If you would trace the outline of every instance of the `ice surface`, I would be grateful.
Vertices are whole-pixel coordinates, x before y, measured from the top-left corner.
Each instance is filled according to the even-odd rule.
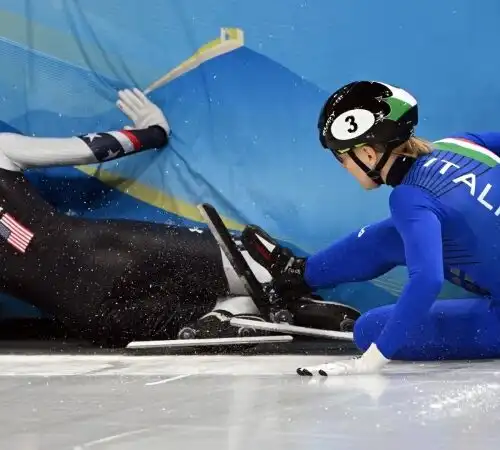
[[[295,374],[296,366],[311,365],[346,357],[298,356],[142,356],[107,353],[94,355],[43,353],[38,354],[0,354],[1,421],[1,449],[105,449],[267,450],[295,450],[336,449],[377,450],[496,449],[500,438],[500,362],[410,364],[395,363],[381,376],[302,378]]]

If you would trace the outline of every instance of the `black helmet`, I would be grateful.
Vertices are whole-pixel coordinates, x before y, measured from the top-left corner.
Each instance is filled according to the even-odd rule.
[[[359,81],[347,84],[331,95],[325,103],[321,111],[318,122],[319,135],[320,141],[324,148],[329,148],[337,158],[339,154],[347,153],[367,174],[374,182],[381,183],[380,172],[393,150],[411,137],[418,122],[418,109],[416,99],[409,93],[399,88],[384,83],[371,81]],[[353,151],[357,146],[382,144],[385,152],[375,168],[371,170],[357,158]]]

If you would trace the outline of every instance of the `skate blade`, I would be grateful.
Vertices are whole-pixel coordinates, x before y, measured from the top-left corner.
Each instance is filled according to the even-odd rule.
[[[353,342],[353,332],[343,332],[328,330],[303,327],[291,325],[284,323],[279,323],[263,322],[245,319],[233,318],[230,321],[231,326],[251,328],[258,330],[263,330],[282,333],[309,336],[313,337],[333,339]]]
[[[134,341],[129,343],[126,347],[128,349],[140,349],[163,348],[201,347],[204,346],[223,346],[249,344],[274,343],[281,343],[293,341],[293,336],[284,335],[282,336],[257,336],[237,338],[224,338],[202,339],[181,339],[157,341]]]

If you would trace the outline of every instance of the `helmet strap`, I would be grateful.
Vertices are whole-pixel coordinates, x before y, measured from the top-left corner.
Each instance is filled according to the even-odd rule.
[[[371,169],[359,159],[355,153],[354,148],[351,148],[347,153],[353,160],[366,174],[369,178],[377,184],[380,185],[384,184],[384,180],[383,180],[381,175],[381,171],[387,162],[393,150],[386,150],[382,155],[382,156],[373,169]]]
[[[385,183],[382,178],[381,171],[387,162],[389,157],[392,153],[392,150],[386,150],[382,155],[382,156],[373,169],[371,169],[358,158],[353,149],[350,149],[347,153],[353,160],[366,174],[370,179],[379,185],[386,184],[393,187],[401,183],[401,182],[412,166],[416,159],[408,156],[401,156],[396,159],[387,174]]]

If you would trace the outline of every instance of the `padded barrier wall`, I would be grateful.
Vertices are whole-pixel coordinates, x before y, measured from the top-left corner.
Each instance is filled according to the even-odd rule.
[[[0,0],[0,116],[4,132],[12,127],[22,133],[44,136],[64,136],[120,128],[127,122],[114,105],[118,88],[137,86],[151,92],[151,98],[166,112],[174,133],[170,147],[95,166],[30,171],[28,175],[48,199],[66,213],[91,217],[121,217],[198,226],[200,218],[194,205],[203,200],[216,205],[234,230],[251,221],[305,253],[311,253],[346,233],[387,216],[388,188],[366,194],[319,145],[315,126],[320,107],[331,91],[354,79],[378,79],[410,89],[420,101],[421,120],[418,134],[433,140],[458,131],[496,129],[500,123],[500,83],[498,79],[500,31],[500,3],[496,0],[482,0],[481,5],[465,0],[401,2],[302,0],[209,0],[86,0],[82,2],[59,0]],[[394,301],[404,285],[406,273],[400,268],[372,282],[344,285],[329,294],[362,310]],[[11,298],[1,304],[3,316],[21,312]],[[446,287],[443,297],[460,295],[456,288]]]

